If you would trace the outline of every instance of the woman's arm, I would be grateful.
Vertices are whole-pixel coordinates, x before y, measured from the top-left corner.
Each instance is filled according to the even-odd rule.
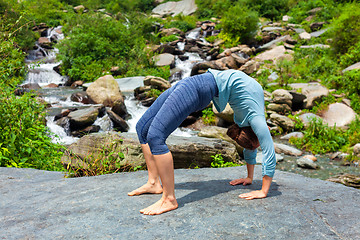
[[[276,162],[274,146],[273,141],[264,116],[254,116],[250,121],[250,125],[254,132],[258,138],[263,153],[263,157],[262,172],[263,178],[262,189],[258,191],[254,191],[249,193],[242,194],[238,197],[244,198],[248,200],[256,198],[265,198],[269,191],[275,170]]]

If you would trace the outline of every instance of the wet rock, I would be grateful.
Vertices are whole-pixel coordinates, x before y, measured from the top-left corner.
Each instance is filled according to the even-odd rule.
[[[155,102],[156,98],[154,97],[150,97],[152,98],[148,98],[141,101],[141,104],[146,107],[149,107]]]
[[[336,183],[340,183],[347,186],[356,188],[360,188],[360,175],[347,174],[344,174],[340,175],[327,179],[327,181],[336,182]]]
[[[100,131],[100,126],[96,125],[92,125],[90,126],[89,126],[81,130],[79,130],[71,132],[71,135],[75,137],[81,137],[88,134],[98,132]]]
[[[41,89],[40,85],[37,83],[27,83],[20,86],[25,89],[34,90]]]
[[[113,123],[113,126],[114,130],[123,132],[127,132],[129,129],[129,127],[125,120],[112,111],[110,110],[108,110],[106,111],[109,117]]]
[[[90,104],[91,103],[91,99],[90,98],[86,92],[76,92],[78,93],[73,93],[70,98],[72,102],[78,102],[86,104]]]
[[[346,105],[342,103],[335,103],[329,105],[327,110],[321,114],[324,121],[326,123],[331,127],[336,125],[338,127],[343,127],[348,125],[353,121],[355,120],[357,115],[356,114],[352,108],[351,108]]]
[[[227,104],[224,110],[220,113],[219,113],[214,105],[212,109],[214,113],[217,117],[222,119],[229,123],[233,123],[234,121],[234,114],[233,109],[229,106],[231,105]]]
[[[174,55],[177,51],[175,47],[176,46],[172,46],[168,44],[163,44],[158,47],[158,48],[154,50],[154,52],[159,54],[168,53]]]
[[[43,87],[46,88],[55,88],[60,87],[58,85],[54,83],[51,83]]]
[[[301,156],[303,152],[293,147],[283,144],[278,143],[274,143],[274,145],[276,153],[283,153],[287,155],[297,156]]]
[[[197,7],[195,3],[195,0],[183,0],[176,2],[172,1],[160,4],[152,10],[152,13],[155,14],[162,16],[166,15],[170,15],[174,16],[180,14],[182,14],[186,16],[189,15],[193,14],[197,9]]]
[[[305,135],[301,132],[294,132],[287,134],[279,138],[282,140],[289,140],[291,138],[303,138],[304,136]]]
[[[78,109],[65,109],[61,111],[62,112],[54,116],[54,121],[58,121],[57,120],[62,118],[68,116],[71,111],[74,111]]]
[[[315,22],[310,24],[310,28],[312,31],[316,31],[322,28],[325,23],[326,22]]]
[[[287,117],[276,113],[272,113],[270,116],[270,120],[281,127],[282,128],[286,131],[290,131],[294,129],[295,124],[294,123],[291,119]]]
[[[342,71],[344,73],[351,70],[360,69],[360,62],[356,63],[346,68]]]
[[[111,107],[115,101],[119,100],[120,101],[124,101],[124,99],[120,90],[118,83],[117,83],[112,75],[107,75],[102,77],[101,77],[94,82],[90,84],[86,91],[87,95],[88,94],[92,101],[98,104],[103,104],[103,105]]]
[[[166,90],[171,87],[171,86],[170,82],[160,77],[150,76],[146,76],[144,80],[144,85],[147,86],[151,86],[157,89],[162,90]]]
[[[115,101],[113,107],[111,108],[111,112],[112,111],[122,118],[122,119],[126,119],[126,118],[128,115],[127,109],[125,103],[122,101]]]
[[[283,89],[278,89],[272,92],[273,100],[274,103],[283,104],[287,104],[290,108],[292,105],[292,101],[293,97],[287,90]]]
[[[319,168],[317,164],[311,159],[306,156],[302,156],[304,157],[297,159],[296,163],[298,164],[296,165],[302,168],[312,169],[316,169]]]
[[[299,34],[300,39],[305,40],[310,40],[311,39],[311,35],[310,34],[306,32],[303,32]]]
[[[99,109],[94,107],[89,107],[91,108],[82,109],[71,112],[68,115],[69,120],[70,118],[70,128],[71,130],[75,130],[84,128],[93,124],[97,118],[99,114]]]
[[[175,56],[171,54],[167,53],[162,53],[164,54],[160,54],[153,57],[152,59],[155,63],[155,66],[170,66],[171,68],[174,67],[175,61]]]
[[[78,87],[83,86],[83,81],[76,81],[71,84],[71,88],[75,88]]]
[[[49,49],[53,48],[51,46],[51,44],[52,44],[50,40],[51,39],[49,39],[46,37],[41,37],[38,39],[38,43],[41,47]]]
[[[336,153],[332,153],[330,156],[330,159],[340,161],[344,161],[349,155],[348,153],[338,152],[334,152]]]

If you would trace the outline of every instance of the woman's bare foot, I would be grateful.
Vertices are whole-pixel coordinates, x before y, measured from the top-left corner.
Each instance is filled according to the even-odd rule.
[[[161,194],[163,191],[162,187],[160,183],[152,184],[148,182],[147,183],[140,187],[128,193],[129,196],[132,196],[139,195],[147,193],[152,194]]]
[[[174,197],[168,198],[162,197],[161,199],[152,205],[144,209],[143,209],[139,211],[145,215],[155,215],[162,214],[162,213],[176,209],[178,206],[178,204],[175,198]]]

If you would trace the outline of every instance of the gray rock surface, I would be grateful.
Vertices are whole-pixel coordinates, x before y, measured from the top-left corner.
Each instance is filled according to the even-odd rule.
[[[0,239],[143,239],[265,239],[358,239],[360,235],[358,226],[360,213],[360,191],[340,184],[305,177],[295,174],[277,171],[268,198],[249,201],[237,198],[239,194],[261,188],[261,167],[256,167],[254,184],[249,186],[229,186],[228,181],[245,175],[246,167],[240,167],[216,169],[175,170],[175,185],[179,208],[173,211],[156,216],[145,216],[140,214],[139,210],[160,199],[160,195],[146,195],[128,198],[127,193],[147,181],[147,172],[143,171],[79,178],[63,178],[63,173],[42,171],[31,169],[0,168]]]
[[[344,73],[351,70],[360,69],[360,62],[356,63],[346,68],[342,71]]]
[[[302,155],[302,151],[301,151],[296,148],[285,144],[275,143],[274,144],[274,145],[276,153],[283,153],[287,155],[297,156],[301,156]]]
[[[324,122],[331,126],[331,127],[335,125],[338,127],[343,127],[348,125],[353,121],[355,120],[357,115],[353,109],[342,103],[333,103],[328,106],[328,109],[323,112],[322,115]]]
[[[297,166],[304,168],[313,169],[317,169],[318,167],[318,165],[312,160],[305,156],[303,157],[302,157],[296,160]]]
[[[155,63],[155,66],[163,66],[174,65],[175,61],[175,56],[171,54],[167,53],[165,53],[157,55],[152,58]]]
[[[162,15],[160,16],[166,15],[170,15],[174,16],[179,14],[188,15],[192,14],[193,13],[197,10],[197,7],[195,3],[195,0],[184,0],[176,2],[172,1],[161,4],[152,10],[152,13]]]
[[[112,75],[107,75],[102,77],[101,77],[94,82],[89,85],[86,91],[86,92],[89,96],[94,102],[99,104],[103,104],[106,106],[111,106],[112,103],[118,100],[123,101],[124,101],[123,97],[118,84]]]

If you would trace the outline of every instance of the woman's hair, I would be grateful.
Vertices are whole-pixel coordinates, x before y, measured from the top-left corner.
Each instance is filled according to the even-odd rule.
[[[250,150],[254,150],[260,146],[259,142],[257,137],[251,128],[252,127],[241,127],[241,128],[236,124],[234,124],[228,128],[227,135],[234,140],[241,146],[245,148]]]

